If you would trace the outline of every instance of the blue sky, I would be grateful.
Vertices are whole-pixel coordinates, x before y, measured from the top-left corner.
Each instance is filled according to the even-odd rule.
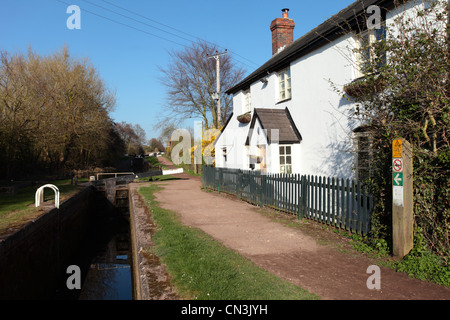
[[[353,0],[328,0],[314,1],[292,0],[239,0],[218,1],[214,0],[170,0],[164,1],[146,0],[0,0],[0,49],[10,52],[27,51],[28,46],[43,55],[50,54],[67,44],[73,57],[87,57],[97,69],[109,88],[116,91],[117,105],[111,116],[116,122],[124,121],[134,124],[139,124],[146,132],[148,139],[159,136],[159,132],[153,128],[164,110],[166,96],[165,89],[159,82],[161,75],[159,68],[167,66],[170,62],[167,52],[173,50],[181,50],[197,37],[216,44],[232,53],[236,63],[240,64],[250,73],[271,57],[271,35],[269,27],[272,20],[281,16],[281,9],[290,8],[289,17],[295,21],[294,39],[298,38],[355,1]],[[66,23],[71,14],[66,13],[68,5],[78,5],[81,10],[81,30],[68,29]]]

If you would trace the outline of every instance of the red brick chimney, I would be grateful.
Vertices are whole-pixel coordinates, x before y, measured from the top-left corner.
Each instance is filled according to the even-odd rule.
[[[277,18],[273,20],[270,26],[270,30],[272,31],[272,53],[273,55],[282,50],[286,46],[293,42],[293,31],[295,24],[293,20],[288,18],[288,13],[289,9],[282,9],[283,14],[281,18]]]

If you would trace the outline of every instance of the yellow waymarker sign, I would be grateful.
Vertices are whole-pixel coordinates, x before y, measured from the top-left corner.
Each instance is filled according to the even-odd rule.
[[[392,157],[395,158],[401,158],[402,156],[402,140],[398,139],[399,140],[393,140],[392,149]]]

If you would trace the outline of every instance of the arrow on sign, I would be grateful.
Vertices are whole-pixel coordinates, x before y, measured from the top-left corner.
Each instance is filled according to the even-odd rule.
[[[403,178],[402,180],[403,175],[401,173],[397,173],[394,175],[393,182],[394,180],[394,185],[400,186],[404,185],[402,183]]]

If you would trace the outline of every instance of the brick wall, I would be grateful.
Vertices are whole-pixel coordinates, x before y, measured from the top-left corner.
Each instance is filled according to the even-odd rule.
[[[277,18],[273,20],[270,26],[270,30],[272,31],[272,55],[278,52],[279,48],[283,48],[283,47],[292,43],[293,41],[293,31],[295,24],[293,20],[288,18]]]

